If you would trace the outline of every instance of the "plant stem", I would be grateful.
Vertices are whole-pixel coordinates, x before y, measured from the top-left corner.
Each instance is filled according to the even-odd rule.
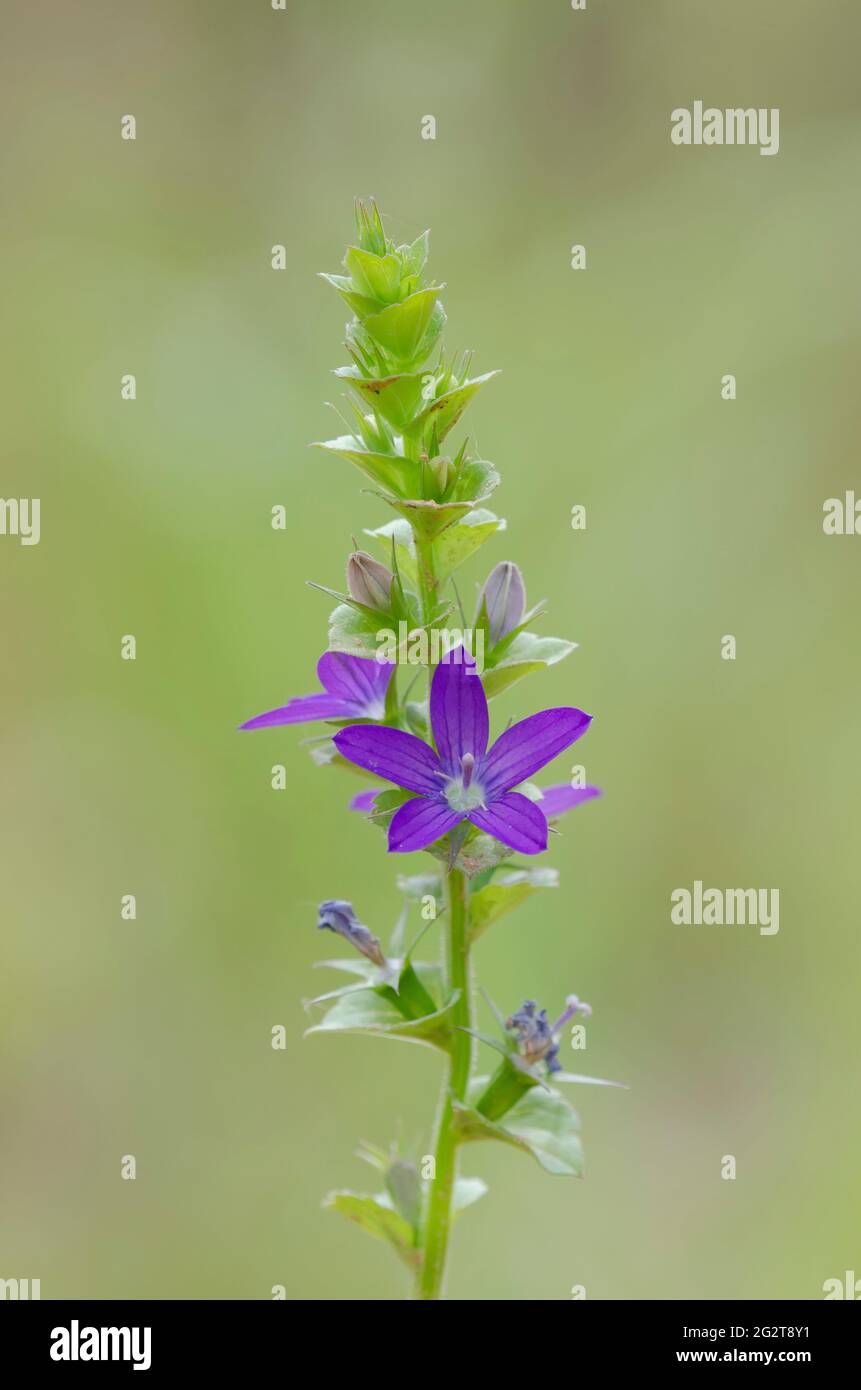
[[[443,917],[445,941],[445,970],[447,993],[460,992],[452,1020],[454,1029],[451,1053],[440,1099],[435,1135],[434,1176],[431,1180],[422,1233],[422,1262],[418,1275],[416,1297],[421,1300],[440,1299],[443,1283],[457,1167],[457,1139],[454,1130],[454,1100],[466,1100],[472,1060],[472,1037],[462,1029],[472,1028],[471,990],[468,935],[469,931],[468,885],[464,873],[452,868],[446,879],[446,911]]]
[[[436,567],[433,542],[421,539],[415,533],[417,572],[421,602],[421,621],[430,633],[438,601]],[[428,698],[434,669],[433,663],[429,661],[427,670],[428,680]]]

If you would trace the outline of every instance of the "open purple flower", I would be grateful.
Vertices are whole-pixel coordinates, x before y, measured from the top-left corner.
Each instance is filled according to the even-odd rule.
[[[601,789],[594,785],[588,784],[581,787],[573,787],[569,782],[539,789],[541,795],[537,803],[548,821],[554,820],[582,803],[601,796]],[[374,811],[376,798],[383,788],[372,788],[355,794],[349,804],[349,810],[369,814]]]
[[[254,717],[239,726],[244,730],[330,719],[350,720],[357,719],[382,720],[385,715],[386,694],[394,669],[393,664],[331,651],[321,657],[317,665],[317,675],[324,688],[323,692],[291,698],[286,705]]]
[[[389,827],[389,851],[406,852],[426,848],[465,820],[523,854],[536,854],[547,848],[548,822],[539,804],[514,789],[585,733],[592,718],[576,708],[549,709],[531,716],[508,728],[488,750],[489,721],[487,699],[472,660],[460,647],[437,667],[432,682],[430,702],[431,725],[438,753],[413,734],[388,727],[361,725],[340,729],[333,740],[342,757],[417,795],[398,809]]]

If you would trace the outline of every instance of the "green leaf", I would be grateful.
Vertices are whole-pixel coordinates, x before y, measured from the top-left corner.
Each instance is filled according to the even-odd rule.
[[[325,1209],[337,1211],[372,1235],[389,1243],[404,1262],[413,1270],[420,1260],[420,1253],[415,1247],[415,1237],[414,1230],[401,1214],[388,1205],[382,1196],[376,1197],[347,1190],[329,1192],[322,1204]]]
[[[340,368],[334,374],[355,389],[367,404],[380,414],[399,432],[412,423],[421,403],[424,379],[424,373],[394,375],[382,378],[365,378],[354,368]]]
[[[459,466],[456,480],[448,501],[470,500],[474,503],[484,501],[499,484],[500,476],[493,464],[486,460],[476,459],[463,459]]]
[[[486,668],[482,676],[483,685],[488,699],[500,693],[525,676],[533,672],[542,670],[557,663],[576,649],[577,644],[556,637],[541,637],[529,632],[521,632],[506,650],[502,660]]]
[[[411,295],[400,303],[392,304],[378,313],[373,313],[364,320],[365,329],[385,350],[396,362],[410,363],[416,356],[428,332],[437,302],[438,287],[430,287]]]
[[[368,818],[380,829],[387,830],[396,811],[408,801],[414,798],[415,792],[403,789],[387,788],[379,792],[375,799],[373,811]]]
[[[361,294],[387,305],[398,300],[401,276],[401,264],[398,257],[391,253],[380,256],[355,246],[348,249],[344,258],[344,265],[351,275],[355,289]]]
[[[529,1153],[547,1172],[558,1175],[582,1176],[582,1149],[578,1116],[558,1092],[533,1086],[506,1115],[500,1124],[489,1121],[470,1105],[455,1103],[456,1125],[460,1138],[465,1142],[484,1139],[497,1139]],[[471,1091],[471,1099],[477,1099],[488,1083],[488,1077],[475,1079]]]
[[[486,382],[498,375],[499,371],[491,371],[461,385],[431,401],[415,422],[416,428],[425,431],[436,429],[437,439],[440,443],[459,420],[472,399]]]
[[[559,878],[558,871],[547,867],[538,866],[527,869],[508,869],[495,874],[491,882],[470,896],[470,942],[474,942],[494,921],[513,909],[537,891],[558,887]]]
[[[380,306],[376,300],[356,292],[351,278],[324,272],[320,272],[320,277],[335,288],[352,313],[361,319],[379,310]]]
[[[467,513],[474,504],[470,501],[441,503],[430,500],[402,500],[384,495],[384,499],[409,522],[417,536],[424,540],[434,540]]]
[[[437,574],[440,580],[449,576],[492,536],[506,529],[506,522],[485,508],[477,508],[463,516],[462,520],[444,532],[435,551],[435,559]]]
[[[420,979],[415,967],[408,960],[400,973],[396,987],[400,1006],[413,1018],[418,1019],[432,1015],[438,1006]]]
[[[375,529],[365,529],[364,533],[375,541],[387,562],[391,561],[391,548],[393,539],[397,549],[398,566],[403,577],[414,586],[417,580],[416,554],[412,528],[407,520],[398,517]]]
[[[414,242],[397,247],[397,252],[401,259],[404,273],[408,275],[420,276],[424,270],[427,262],[429,251],[429,233],[426,229]]]
[[[347,459],[376,484],[387,489],[397,497],[408,498],[420,491],[421,479],[420,464],[399,454],[389,454],[370,451],[364,448],[361,440],[350,434],[328,441],[316,442],[313,446],[338,455]]]
[[[444,1007],[427,1016],[417,1019],[406,1019],[401,1011],[384,992],[373,989],[365,989],[345,994],[339,998],[320,1023],[309,1028],[306,1034],[334,1032],[392,1037],[446,1051],[450,1050],[451,1034],[450,1020],[460,995],[456,991]]]
[[[377,614],[375,623],[367,614],[357,611],[353,606],[346,604],[339,604],[332,612],[329,619],[328,642],[330,650],[367,658],[375,658],[381,647],[377,639],[378,633],[387,631],[384,615]]]

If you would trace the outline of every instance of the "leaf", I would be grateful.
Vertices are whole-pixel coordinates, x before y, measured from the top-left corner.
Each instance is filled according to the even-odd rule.
[[[406,519],[398,517],[375,529],[365,529],[364,534],[376,541],[386,562],[390,562],[392,542],[394,540],[397,550],[398,565],[403,577],[415,585],[417,577],[415,546],[412,528]]]
[[[350,246],[344,258],[345,268],[350,272],[355,288],[358,292],[386,305],[390,304],[398,298],[401,278],[401,265],[397,256],[391,253],[379,256],[355,246]]]
[[[411,791],[398,788],[388,788],[379,792],[375,798],[373,813],[368,817],[374,825],[383,830],[387,830],[397,810],[408,801],[413,799],[416,794]]]
[[[329,441],[315,442],[312,447],[324,449],[347,459],[376,484],[387,489],[397,497],[409,498],[420,490],[420,464],[400,454],[389,454],[370,451],[364,447],[362,441],[353,435],[344,435]]]
[[[582,1149],[578,1116],[558,1092],[533,1086],[505,1116],[502,1123],[492,1123],[471,1106],[455,1103],[456,1125],[460,1138],[466,1142],[484,1139],[498,1139],[531,1154],[547,1172],[557,1175],[582,1176]],[[477,1098],[487,1084],[488,1077],[476,1078],[471,1089]]]
[[[430,500],[402,500],[398,498],[383,495],[383,499],[397,511],[409,522],[416,534],[424,540],[434,540],[467,513],[474,504],[468,501],[441,503]]]
[[[396,986],[400,1006],[412,1018],[419,1019],[432,1015],[438,1006],[421,981],[415,967],[408,960],[400,973]]]
[[[339,368],[334,374],[341,380],[353,387],[362,397],[365,402],[381,415],[399,432],[412,423],[421,402],[425,373],[395,375],[382,378],[365,378],[354,368]]]
[[[476,504],[486,499],[499,482],[499,475],[493,465],[483,460],[474,459],[463,461],[458,468],[457,474],[445,500],[440,502],[418,498],[380,494],[383,499],[407,520],[417,536],[424,540],[434,540],[455,523],[472,511]]]
[[[454,487],[449,499],[457,501],[467,499],[474,503],[485,500],[500,482],[500,476],[494,465],[486,460],[476,458],[463,460],[460,465]]]
[[[470,896],[470,943],[474,942],[494,921],[516,907],[536,891],[558,887],[559,878],[558,871],[547,867],[538,866],[527,869],[499,871],[487,885],[482,887]]]
[[[462,520],[444,532],[439,541],[435,554],[437,573],[440,580],[449,576],[492,536],[506,529],[506,522],[485,508],[476,508],[464,516]]]
[[[384,624],[385,620],[384,615],[376,614],[376,623],[365,614],[356,610],[352,605],[340,604],[332,612],[329,619],[328,642],[330,650],[367,658],[376,658],[380,648],[377,634],[390,631]]]
[[[466,382],[431,401],[415,422],[417,429],[435,428],[438,441],[442,441],[450,430],[456,425],[472,399],[483,385],[500,373],[492,371]]]
[[[396,249],[402,260],[405,272],[410,275],[418,276],[423,272],[428,258],[429,250],[429,232],[425,231],[411,243],[400,246]]]
[[[450,1048],[451,1035],[450,1020],[460,994],[456,990],[444,1007],[420,1019],[406,1019],[395,1003],[382,992],[375,989],[365,989],[348,993],[339,998],[320,1023],[306,1030],[306,1036],[316,1033],[335,1032],[393,1037],[422,1045],[434,1047],[447,1052]]]
[[[382,1198],[345,1190],[329,1192],[322,1204],[325,1209],[338,1211],[374,1237],[384,1240],[392,1246],[400,1258],[413,1270],[420,1260],[420,1252],[414,1247],[415,1235],[413,1229],[401,1214],[385,1203]]]
[[[391,304],[380,312],[370,314],[364,321],[365,329],[386,351],[397,362],[408,362],[414,359],[428,331],[437,301],[439,286],[418,291],[399,303]]]
[[[528,674],[544,669],[557,663],[576,649],[578,644],[554,637],[541,637],[529,632],[522,632],[507,649],[502,660],[486,668],[482,676],[483,685],[488,699],[498,694]]]
[[[380,306],[376,300],[355,292],[352,280],[348,277],[321,272],[320,277],[335,288],[352,313],[360,319],[378,310]]]

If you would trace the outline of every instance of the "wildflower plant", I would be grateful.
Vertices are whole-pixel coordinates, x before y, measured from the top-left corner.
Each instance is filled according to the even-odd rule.
[[[488,1000],[496,1032],[479,1032],[475,1022],[472,949],[492,924],[531,896],[556,886],[558,873],[537,862],[559,817],[600,793],[595,786],[557,785],[540,789],[530,779],[587,731],[591,717],[575,706],[540,710],[490,738],[490,703],[501,691],[568,656],[575,644],[531,630],[543,609],[527,607],[524,580],[516,563],[498,562],[480,589],[471,630],[460,604],[454,573],[506,524],[484,505],[500,479],[493,465],[476,454],[467,436],[456,446],[448,442],[469,404],[495,372],[471,377],[471,354],[447,357],[441,342],[446,319],[437,285],[427,279],[428,234],[398,246],[387,237],[376,205],[358,202],[356,239],[344,255],[344,274],[324,276],[354,315],[345,332],[350,363],[334,373],[346,390],[350,431],[318,446],[356,467],[391,514],[347,559],[345,592],[318,585],[338,601],[329,619],[328,648],[316,665],[322,691],[298,697],[241,725],[252,730],[321,720],[331,731],[309,745],[318,765],[345,767],[375,783],[349,803],[383,831],[390,855],[422,851],[430,856],[430,872],[397,877],[403,905],[387,948],[347,900],[326,900],[319,907],[318,926],[341,937],[351,954],[325,962],[351,980],[310,1002],[322,1014],[309,1032],[365,1034],[422,1044],[443,1054],[445,1071],[431,1147],[422,1155],[365,1146],[360,1153],[379,1173],[379,1192],[331,1192],[325,1203],[389,1244],[413,1274],[415,1298],[441,1298],[452,1220],[486,1191],[480,1179],[458,1174],[460,1152],[478,1141],[499,1141],[529,1154],[550,1174],[577,1176],[582,1168],[579,1120],[559,1086],[566,1083],[612,1084],[567,1072],[559,1061],[564,1029],[589,1008],[571,995],[555,1023],[530,999],[506,1017]],[[439,962],[419,958],[434,925],[441,935]],[[426,925],[408,942],[409,909],[418,902]],[[474,1065],[479,1046],[489,1052],[496,1066],[486,1075]],[[424,682],[416,689],[415,659],[424,663]],[[447,621],[459,610],[463,627],[453,631]],[[381,632],[406,634],[384,646]]]

